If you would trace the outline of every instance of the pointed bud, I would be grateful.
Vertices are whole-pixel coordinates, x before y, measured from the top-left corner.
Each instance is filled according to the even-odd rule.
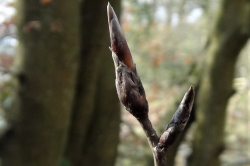
[[[123,33],[117,17],[111,5],[108,3],[107,7],[107,11],[109,28],[110,35],[111,47],[112,51],[117,55],[119,60],[121,61],[134,72],[135,72],[135,69],[131,53],[130,52],[129,48]]]

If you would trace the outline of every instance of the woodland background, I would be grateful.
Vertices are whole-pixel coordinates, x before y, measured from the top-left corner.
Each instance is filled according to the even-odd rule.
[[[0,153],[2,165],[25,166],[30,165],[42,166],[109,165],[123,166],[130,165],[136,165],[140,166],[153,165],[153,159],[142,129],[135,119],[121,107],[116,93],[114,80],[115,76],[114,67],[111,56],[106,10],[107,0],[88,0],[78,1],[56,0],[25,0],[21,1],[7,0],[0,0],[0,135]],[[169,151],[169,165],[210,166],[250,165],[250,51],[250,0],[109,0],[119,17],[145,90],[149,104],[149,116],[158,133],[166,126],[183,95],[190,85],[194,85],[197,96],[192,115],[185,131],[178,141]]]

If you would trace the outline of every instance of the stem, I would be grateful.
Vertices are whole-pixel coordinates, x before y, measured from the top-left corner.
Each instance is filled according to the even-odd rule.
[[[156,133],[152,125],[151,121],[147,118],[146,119],[140,120],[138,120],[144,131],[147,137],[148,142],[150,146],[153,155],[154,161],[154,166],[166,166],[167,162],[166,156],[166,152],[164,151],[157,151],[158,141],[159,143],[159,138]]]
[[[109,28],[111,44],[112,57],[114,62],[116,75],[116,87],[119,100],[120,100],[125,107],[127,111],[131,113],[139,122],[143,129],[147,137],[148,142],[152,151],[154,160],[154,166],[167,166],[167,150],[177,139],[180,134],[183,130],[189,118],[191,111],[195,95],[193,87],[191,86],[185,95],[173,117],[160,137],[158,137],[148,117],[148,104],[145,92],[139,76],[138,74],[125,38],[123,34],[119,23],[115,13],[113,9],[109,3],[107,8]]]

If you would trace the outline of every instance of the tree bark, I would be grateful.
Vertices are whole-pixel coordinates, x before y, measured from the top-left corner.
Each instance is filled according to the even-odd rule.
[[[80,64],[77,81],[77,91],[75,98],[73,109],[72,120],[67,148],[66,152],[66,156],[70,161],[72,165],[113,165],[115,159],[119,137],[119,133],[120,111],[119,102],[116,96],[116,92],[115,87],[111,86],[114,82],[115,78],[113,71],[112,59],[111,59],[108,47],[109,45],[109,41],[106,9],[107,1],[103,0],[96,1],[90,0],[85,0],[80,3],[81,9],[81,51]],[[120,0],[110,0],[117,8],[120,12]]]
[[[219,156],[224,148],[223,142],[226,113],[226,107],[229,99],[234,92],[232,85],[234,74],[235,63],[240,52],[249,38],[250,34],[250,21],[250,1],[242,0],[237,1],[233,0],[223,0],[222,7],[220,14],[215,27],[210,36],[206,51],[206,61],[200,87],[197,97],[197,109],[196,113],[197,129],[194,137],[193,146],[193,153],[189,161],[189,166],[220,166]]]
[[[112,86],[114,83],[114,77],[112,68],[113,70],[113,63],[111,57],[103,59],[101,67],[107,69],[100,72],[97,87],[96,101],[95,104],[93,117],[92,117],[90,126],[88,129],[88,131],[82,151],[82,155],[81,162],[80,166],[84,165],[107,166],[114,166],[117,153],[117,148],[119,140],[119,133],[120,127],[119,129],[120,119],[120,105],[117,96],[116,90],[114,86]],[[102,53],[109,52],[108,48],[107,50]]]
[[[70,119],[70,115],[73,98],[78,63],[79,47],[78,33],[79,29],[79,13],[77,1],[58,0],[52,1],[27,0],[23,1],[18,1],[18,17],[19,55],[19,66],[16,76],[18,84],[15,103],[19,101],[18,110],[20,116],[18,121],[15,126],[15,131],[2,156],[2,164],[8,166],[55,166],[60,164],[64,150],[65,141]]]

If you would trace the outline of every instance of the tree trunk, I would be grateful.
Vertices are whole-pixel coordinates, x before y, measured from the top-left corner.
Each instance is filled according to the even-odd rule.
[[[113,165],[116,155],[119,133],[120,112],[119,103],[116,91],[113,85],[115,80],[115,74],[113,70],[113,64],[109,49],[109,40],[106,9],[107,1],[103,0],[96,1],[90,0],[85,0],[80,4],[81,8],[81,54],[80,67],[78,73],[77,88],[77,92],[75,96],[75,102],[73,108],[72,120],[67,148],[66,152],[66,156],[70,161],[72,165]],[[115,5],[116,8],[120,10],[120,0],[111,0],[110,2]]]
[[[193,146],[193,153],[189,161],[190,166],[220,166],[219,156],[224,148],[223,142],[226,111],[228,100],[234,92],[232,87],[232,83],[234,76],[234,70],[236,61],[240,51],[243,48],[249,37],[250,23],[250,1],[242,0],[237,1],[233,0],[223,0],[221,12],[216,25],[210,37],[210,39],[206,49],[206,61],[199,92],[197,98],[197,109],[196,113],[197,129],[194,137]]]
[[[2,164],[8,166],[55,166],[60,164],[64,150],[64,145],[69,124],[71,108],[73,100],[76,76],[77,71],[79,43],[78,37],[79,25],[79,13],[77,1],[58,0],[52,1],[24,0],[26,1],[19,1],[18,12],[19,59],[20,65],[17,71],[17,80],[19,85],[17,91],[17,99],[15,102],[19,101],[18,110],[20,116],[15,128],[15,132],[12,138],[6,148],[2,157]]]
[[[84,143],[83,150],[82,148],[83,153],[81,157],[81,165],[109,166],[113,166],[115,162],[116,157],[119,138],[120,111],[120,107],[116,91],[114,84],[114,71],[109,69],[113,68],[113,63],[111,57],[107,58],[103,57],[101,68],[106,68],[107,70],[100,71],[99,76],[97,87],[96,102],[95,101],[94,113],[91,119],[90,126]],[[102,53],[110,53],[110,50],[106,49],[108,50]]]

